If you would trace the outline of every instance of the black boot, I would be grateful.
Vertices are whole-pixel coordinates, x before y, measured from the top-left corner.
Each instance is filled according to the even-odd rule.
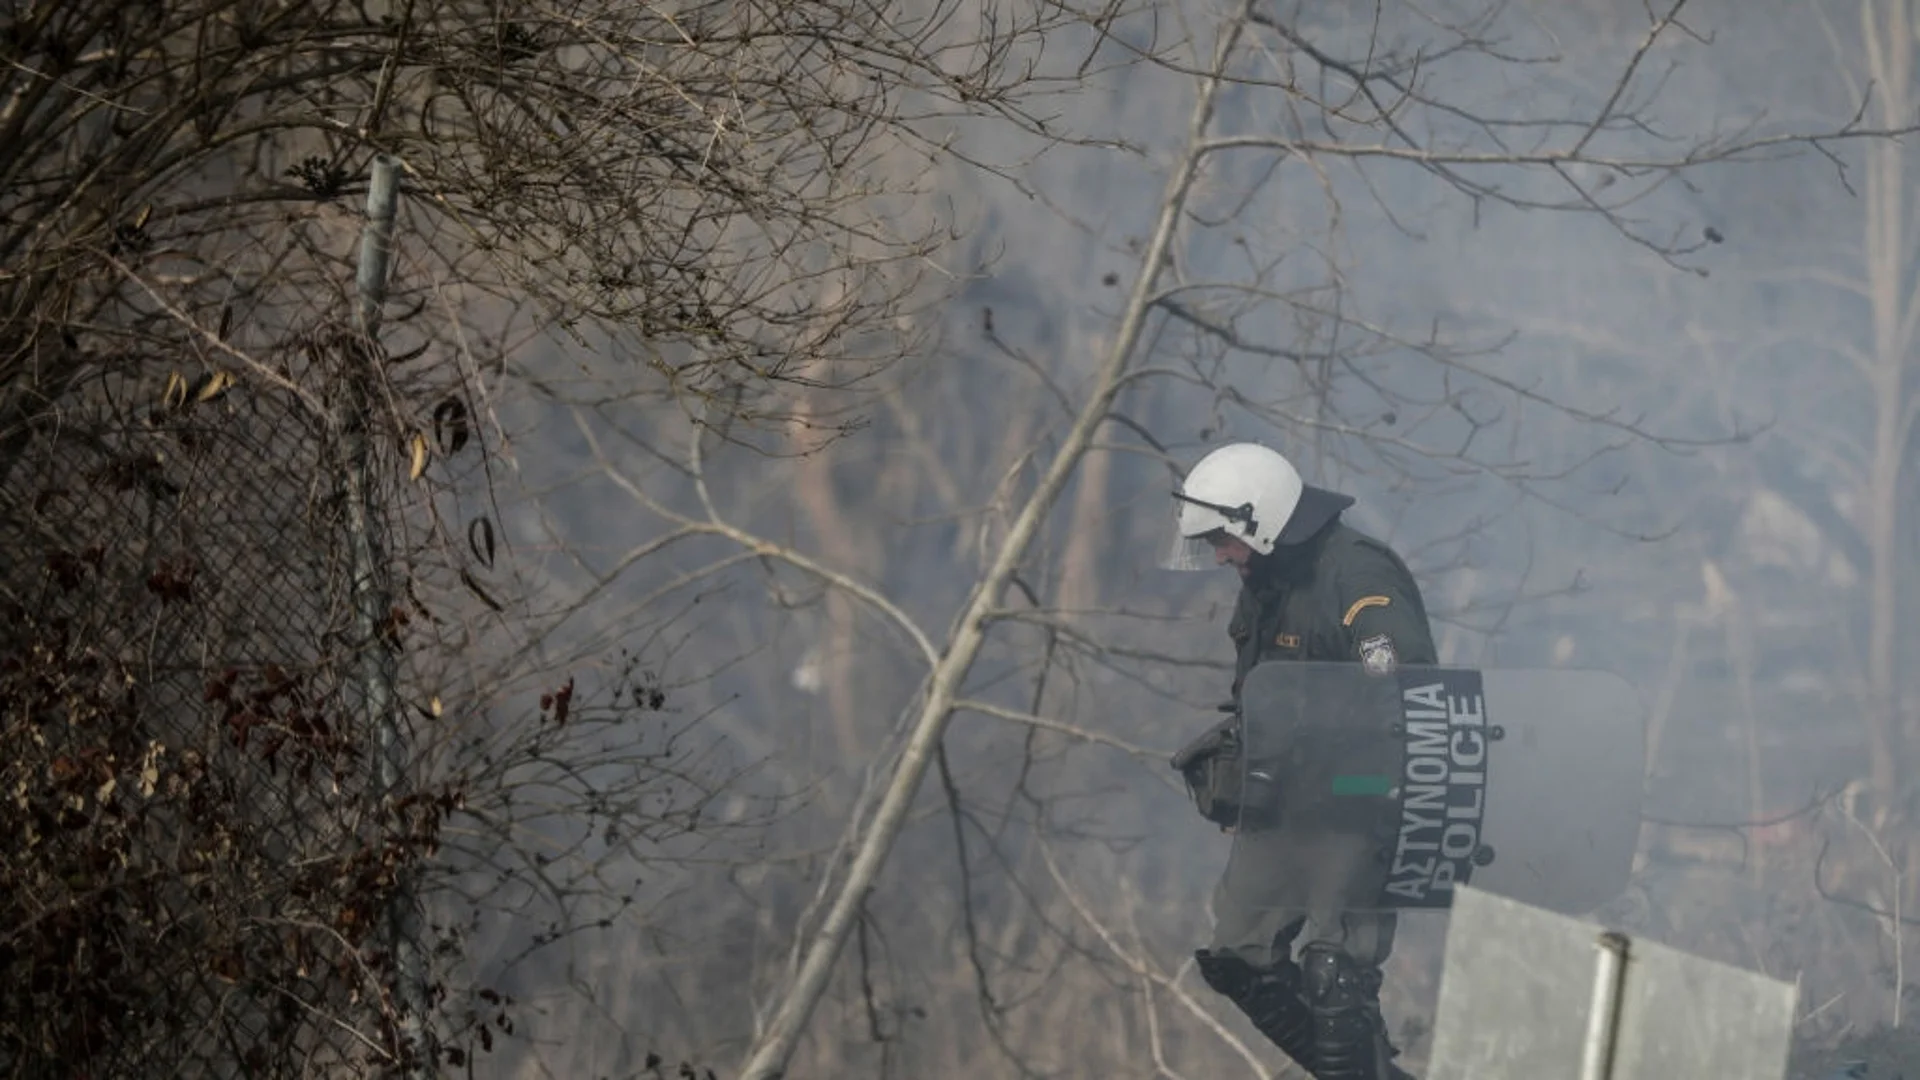
[[[1304,1069],[1313,1062],[1313,1017],[1303,996],[1301,968],[1288,960],[1273,968],[1258,968],[1231,954],[1216,955],[1202,949],[1195,954],[1201,975],[1210,987],[1233,1002],[1265,1036]]]
[[[1397,1051],[1388,1041],[1378,1002],[1381,975],[1378,968],[1360,965],[1336,946],[1308,945],[1302,953],[1305,995],[1312,1017],[1314,1057],[1306,1065],[1316,1080],[1414,1080],[1391,1062]]]

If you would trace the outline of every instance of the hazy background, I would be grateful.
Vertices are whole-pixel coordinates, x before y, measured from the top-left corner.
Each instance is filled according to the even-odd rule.
[[[1189,812],[1163,757],[1202,728],[1226,690],[1233,575],[1158,571],[1172,472],[1226,439],[1260,439],[1295,456],[1311,481],[1356,495],[1351,522],[1395,544],[1419,574],[1449,664],[1600,667],[1631,680],[1648,706],[1647,823],[1632,889],[1601,916],[1636,933],[1799,984],[1808,1041],[1893,1021],[1906,976],[1888,921],[1818,893],[1815,855],[1828,893],[1891,910],[1900,891],[1867,835],[1902,819],[1894,789],[1869,790],[1874,749],[1900,751],[1918,701],[1903,636],[1916,600],[1913,439],[1878,438],[1886,400],[1914,409],[1912,150],[1843,142],[1701,167],[1653,187],[1627,210],[1642,235],[1693,251],[1666,259],[1601,217],[1476,201],[1419,167],[1379,159],[1222,157],[1195,197],[1221,224],[1188,223],[1177,252],[1181,275],[1262,286],[1263,298],[1196,289],[1191,302],[1232,314],[1242,338],[1308,354],[1305,363],[1232,349],[1165,318],[1151,322],[1137,362],[1189,375],[1137,381],[1075,478],[1005,604],[1041,613],[999,629],[964,693],[1126,743],[1121,747],[962,713],[790,1076],[1154,1075],[1157,1055],[1176,1074],[1239,1075],[1232,1033],[1272,1070],[1280,1058],[1180,964],[1207,933],[1207,897],[1227,842]],[[624,646],[666,687],[664,720],[705,774],[733,777],[708,813],[734,825],[603,876],[642,879],[634,907],[519,961],[547,900],[526,896],[522,922],[482,925],[473,968],[523,1004],[514,1038],[480,1064],[495,1075],[633,1075],[651,1053],[731,1068],[780,982],[824,865],[870,769],[884,765],[922,667],[907,635],[792,566],[736,556],[735,543],[699,537],[614,572],[622,555],[670,528],[622,485],[697,516],[686,414],[625,398],[616,362],[551,338],[525,349],[516,369],[591,405],[563,406],[503,380],[496,415],[512,441],[496,494],[530,605],[568,615],[538,647],[550,656],[604,656],[577,672],[585,699],[604,692]],[[816,453],[764,452],[705,438],[699,464],[717,515],[885,594],[938,645],[1016,498],[1032,487],[1111,336],[1189,112],[1193,80],[1146,64],[1100,70],[1054,101],[1053,131],[1104,145],[1041,147],[986,124],[955,129],[956,144],[1008,176],[941,163],[928,202],[956,222],[952,294],[913,317],[927,345],[853,402],[865,425]],[[1909,54],[1915,35],[1890,3],[1724,0],[1687,5],[1685,24],[1646,56],[1628,94],[1650,129],[1604,134],[1608,154],[1668,159],[1712,132],[1812,130],[1845,124],[1875,79],[1863,42]],[[1582,116],[1600,106],[1647,31],[1646,11],[1626,2],[1384,5],[1378,27],[1297,3],[1271,7],[1331,54],[1354,54],[1368,41],[1440,41],[1439,22],[1479,13],[1514,64],[1468,54],[1434,62],[1429,87],[1471,113]],[[1409,918],[1390,972],[1387,1014],[1417,1067],[1438,972],[1440,925]],[[1324,118],[1269,87],[1225,91],[1216,130],[1325,137]],[[1137,45],[1210,25],[1211,5],[1160,5],[1123,23]],[[1471,175],[1513,197],[1565,199],[1550,173],[1491,167]],[[1910,64],[1872,91],[1868,122],[1897,125],[1912,114]],[[1775,819],[1852,783],[1848,796],[1764,830],[1681,827]],[[1874,712],[1874,648],[1897,661],[1878,670],[1892,711]],[[1445,138],[1448,115],[1414,109],[1429,137]],[[1413,346],[1433,334],[1451,343],[1451,364]],[[1875,507],[1905,513],[1875,532]],[[823,418],[847,399],[820,393]]]

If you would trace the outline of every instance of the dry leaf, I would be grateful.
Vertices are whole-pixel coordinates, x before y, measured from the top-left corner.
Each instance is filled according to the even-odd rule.
[[[195,397],[196,402],[205,402],[224,392],[232,386],[234,381],[232,376],[227,371],[215,371],[202,382]]]
[[[188,382],[177,370],[170,373],[164,393],[162,402],[163,408],[169,411],[175,410],[185,404],[188,394]]]
[[[165,747],[157,741],[151,741],[142,761],[138,789],[141,797],[151,797],[155,792],[159,776],[158,760]]]

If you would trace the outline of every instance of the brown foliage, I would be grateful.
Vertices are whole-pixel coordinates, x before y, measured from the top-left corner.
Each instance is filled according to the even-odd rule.
[[[277,1076],[401,1057],[387,1008],[392,972],[379,930],[404,873],[432,851],[455,791],[382,802],[370,773],[371,735],[346,663],[357,650],[343,635],[339,576],[326,573],[328,523],[279,472],[227,468],[227,463],[276,448],[268,427],[210,409],[194,418],[196,450],[180,450],[182,427],[114,431],[107,412],[70,403],[66,415],[97,441],[81,448],[46,439],[4,490],[6,548],[13,556],[0,581],[0,783],[8,825],[0,835],[0,1070],[9,1075],[125,1075],[236,1062]]]
[[[565,683],[544,704],[552,726],[484,744],[475,773],[403,759],[404,795],[370,713],[404,706],[371,693],[366,664],[410,657],[431,634],[460,632],[455,593],[504,613],[506,538],[485,515],[448,526],[425,491],[455,486],[427,465],[484,451],[493,423],[475,380],[503,368],[525,333],[561,328],[637,370],[629,394],[714,398],[757,419],[778,416],[781,386],[847,384],[889,357],[912,266],[942,235],[882,197],[906,190],[882,155],[918,136],[912,115],[1015,110],[1011,45],[1040,25],[970,31],[940,4],[917,16],[841,1],[651,5],[410,0],[372,6],[336,0],[149,2],[39,0],[0,17],[0,561],[0,1075],[303,1074],[406,1064],[388,921],[476,779],[503,808],[525,762],[616,744]],[[353,244],[374,153],[398,159],[405,179],[393,272],[377,348],[349,333]],[[467,1018],[481,1050],[510,1026],[501,995],[481,996]],[[444,749],[461,723],[434,699],[417,712]],[[651,826],[623,819],[597,833],[606,848]],[[377,592],[383,614],[369,631],[355,608]],[[356,580],[355,551],[370,551],[377,583]],[[660,711],[658,686],[630,704]]]
[[[529,308],[541,333],[559,327],[651,372],[631,392],[706,395],[715,390],[763,418],[779,408],[740,389],[850,382],[896,353],[886,347],[915,264],[942,235],[881,195],[907,195],[884,154],[918,137],[912,117],[1012,109],[1025,72],[1008,66],[1013,43],[1040,28],[1026,25],[970,33],[942,4],[916,16],[840,1],[652,5],[411,0],[372,6],[335,0],[171,4],[84,0],[17,6],[0,33],[0,434],[10,462],[28,423],[98,370],[146,366],[160,348],[219,358],[239,376],[289,389],[298,377],[273,358],[321,327],[351,281],[346,229],[376,150],[400,159],[406,176],[403,265],[388,324],[411,323],[410,340],[389,344],[396,359],[423,356],[429,344],[487,355],[510,310]],[[449,323],[484,303],[493,314],[461,336]]]

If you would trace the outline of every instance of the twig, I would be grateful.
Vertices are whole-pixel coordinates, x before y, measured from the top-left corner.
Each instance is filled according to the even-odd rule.
[[[1138,745],[1116,737],[1095,732],[1070,723],[974,699],[956,699],[953,705],[955,712],[970,711],[1010,722],[1062,734],[1083,741],[1112,747],[1144,760],[1161,760],[1167,756],[1167,752]]]
[[[143,278],[113,256],[107,254],[104,259],[127,279],[143,291],[162,311],[215,350],[236,360],[268,383],[294,395],[312,410],[315,416],[324,418],[328,413],[318,398],[253,357],[232,346],[160,296]]]
[[[1094,932],[1115,958],[1132,973],[1164,988],[1192,1014],[1239,1054],[1262,1080],[1272,1080],[1273,1075],[1244,1042],[1217,1020],[1174,981],[1123,948],[1061,871],[1049,843],[1043,837],[1034,841],[1052,878],[1076,913]]]
[[[1893,881],[1891,918],[1884,923],[1893,939],[1895,975],[1893,994],[1892,1027],[1897,1030],[1901,1025],[1904,990],[1904,967],[1901,905],[1904,888],[1904,872],[1897,866],[1875,833],[1857,818],[1851,806],[1842,804],[1841,809],[1844,817],[1864,834],[1887,867]]]

